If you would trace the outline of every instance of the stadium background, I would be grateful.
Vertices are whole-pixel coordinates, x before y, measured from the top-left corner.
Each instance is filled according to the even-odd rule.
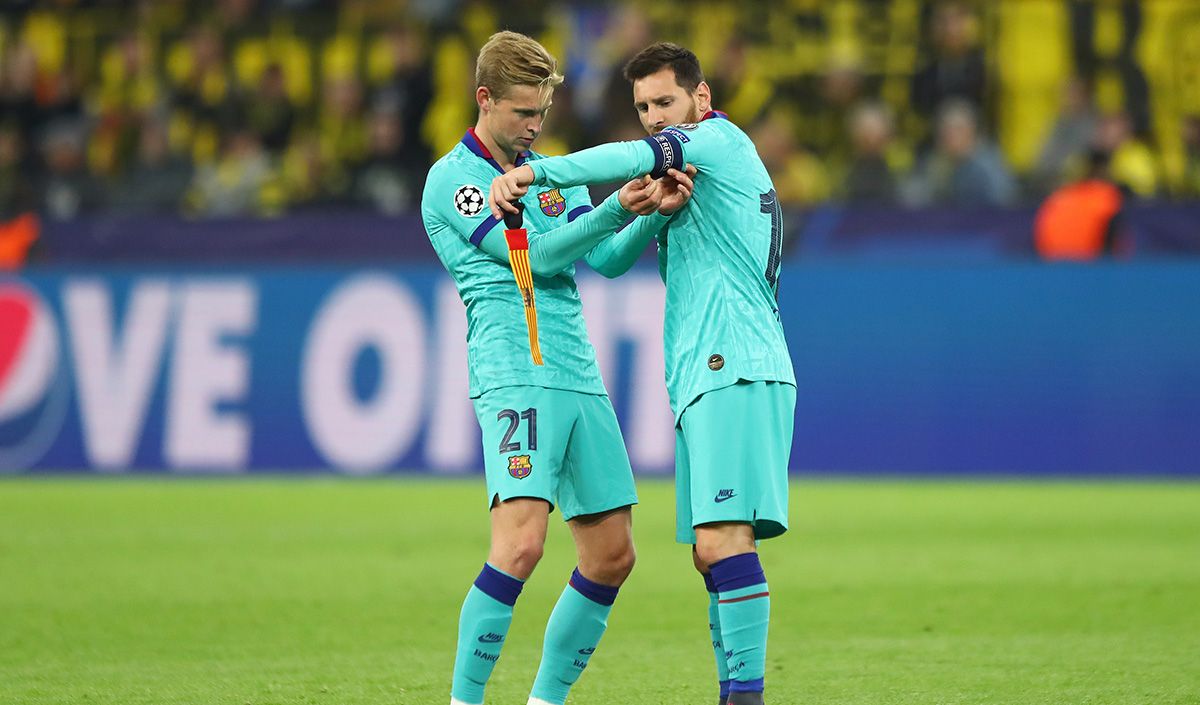
[[[0,703],[403,704],[445,700],[459,601],[488,545],[476,422],[466,395],[463,310],[414,213],[426,167],[472,124],[472,54],[496,28],[528,31],[564,61],[567,77],[537,148],[551,154],[640,133],[618,67],[645,42],[666,37],[696,48],[721,107],[754,137],[788,206],[780,304],[799,378],[790,534],[762,546],[774,594],[767,696],[777,703],[1187,703],[1200,703],[1200,589],[1200,262],[1200,3],[1183,0],[782,0],[778,2],[613,3],[300,0],[0,0],[0,456]],[[608,633],[570,702],[703,703],[713,691],[703,595],[686,553],[672,544],[672,431],[662,383],[661,288],[652,258],[615,282],[580,271],[588,325],[640,479],[635,532],[640,557]],[[1093,246],[1064,263],[1033,236],[1047,198],[1081,179],[1095,153],[1108,156],[1101,182],[1118,185],[1120,217],[1111,253]],[[521,703],[536,667],[545,618],[575,558],[566,533],[552,526],[546,556],[526,591],[488,697]]]
[[[1190,2],[814,2],[672,5],[448,2],[92,2],[7,2],[0,29],[0,208],[10,265],[26,270],[3,285],[5,338],[0,375],[0,457],[7,470],[334,470],[365,473],[394,469],[463,472],[478,465],[473,415],[464,394],[462,317],[415,214],[424,171],[472,122],[473,50],[501,24],[531,33],[562,58],[567,77],[538,148],[551,154],[639,134],[619,66],[653,36],[694,45],[722,108],[753,135],[789,208],[781,307],[802,382],[794,457],[797,471],[1196,474],[1200,336],[1195,322],[1200,180],[1200,7]],[[614,283],[581,273],[591,331],[639,471],[669,472],[673,447],[657,346],[662,294],[650,267]],[[1081,177],[1092,150],[1110,155],[1108,180],[1121,186],[1120,238],[1110,254],[1083,252],[1093,264],[1040,264],[1033,231],[1046,196]]]

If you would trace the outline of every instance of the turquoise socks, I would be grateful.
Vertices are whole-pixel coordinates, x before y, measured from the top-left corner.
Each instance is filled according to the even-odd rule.
[[[729,690],[729,673],[723,644],[719,611],[719,600],[718,591],[713,581],[711,574],[702,574],[709,597],[708,618],[711,641],[715,656],[719,685],[719,695],[723,703],[728,698]]]
[[[570,689],[582,673],[606,629],[607,619],[619,588],[602,585],[588,580],[576,569],[572,575],[568,585],[557,602],[547,623],[542,658],[531,694],[532,698],[556,705],[563,705]]]
[[[458,639],[451,694],[453,699],[469,705],[483,704],[485,686],[498,658],[512,620],[514,604],[522,589],[524,582],[485,563],[481,572],[468,592],[460,614]]]
[[[765,662],[769,614],[769,593],[767,583],[757,553],[745,553],[718,561],[710,566],[711,580],[718,593],[717,606],[721,640],[724,646],[731,698],[738,692],[761,693],[764,688]]]

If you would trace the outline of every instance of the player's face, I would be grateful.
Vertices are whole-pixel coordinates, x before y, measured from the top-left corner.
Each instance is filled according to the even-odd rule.
[[[709,94],[707,85],[703,82],[690,94],[676,82],[675,72],[669,67],[633,82],[635,108],[644,127],[650,135],[672,125],[698,122],[708,109]]]
[[[551,105],[552,93],[536,86],[511,86],[500,99],[489,94],[485,111],[489,131],[498,146],[513,155],[528,151],[543,129],[543,124]]]

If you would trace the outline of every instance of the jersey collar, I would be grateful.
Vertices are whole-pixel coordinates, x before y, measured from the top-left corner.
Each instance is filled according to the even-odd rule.
[[[484,144],[477,136],[473,127],[468,129],[461,142],[477,156],[485,160],[495,168],[499,173],[503,174],[505,172]],[[524,164],[527,159],[528,152],[518,153],[514,166],[520,166]]]
[[[729,120],[729,115],[721,111],[715,110],[709,110],[701,119],[701,121],[706,120],[712,118]]]

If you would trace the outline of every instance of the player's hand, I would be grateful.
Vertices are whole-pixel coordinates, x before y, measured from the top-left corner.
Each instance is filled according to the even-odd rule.
[[[666,175],[658,180],[661,193],[661,201],[657,212],[663,215],[671,215],[683,207],[690,198],[694,189],[692,178],[696,175],[697,171],[693,165],[687,165],[684,170],[670,169]]]
[[[493,215],[498,219],[503,219],[503,212],[518,213],[517,208],[510,202],[518,200],[526,194],[534,179],[533,170],[527,165],[523,165],[495,178],[492,183],[489,195],[489,207]]]
[[[660,207],[661,195],[659,183],[648,175],[644,175],[625,184],[618,193],[618,199],[622,207],[626,210],[640,216],[648,215],[654,212]]]

